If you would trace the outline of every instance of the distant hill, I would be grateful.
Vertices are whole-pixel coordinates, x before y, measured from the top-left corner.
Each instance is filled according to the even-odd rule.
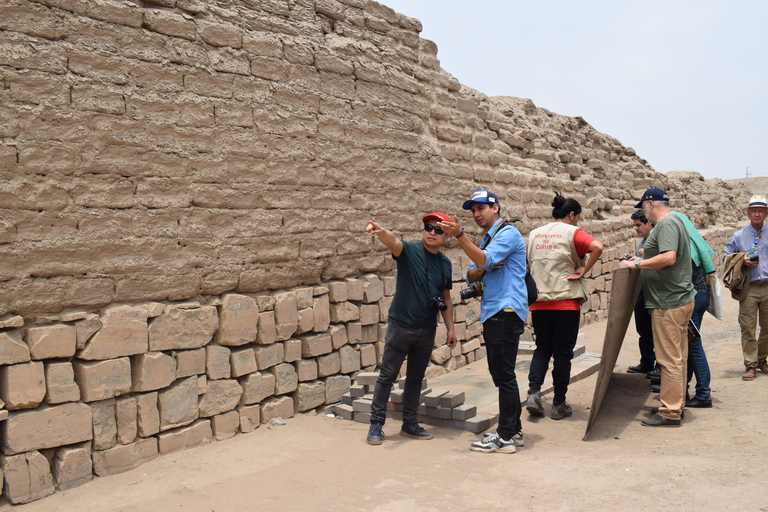
[[[751,178],[744,178],[728,180],[723,180],[732,185],[742,184],[748,188],[753,194],[757,194],[768,195],[768,177],[755,177]]]

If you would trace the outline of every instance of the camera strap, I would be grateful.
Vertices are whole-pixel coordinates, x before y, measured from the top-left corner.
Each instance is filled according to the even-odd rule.
[[[481,242],[479,249],[484,250],[488,246],[499,231],[506,226],[512,224],[505,218],[493,232],[487,242]]]
[[[526,259],[526,272],[525,279],[528,292],[529,303],[535,303],[538,295],[538,291],[533,278],[530,273],[530,267]],[[482,251],[488,246],[496,235],[505,227],[513,224],[514,220],[510,221],[505,218],[494,231],[486,242],[481,242],[479,247]]]
[[[422,242],[421,246],[423,255],[424,268],[426,276],[426,280],[428,295],[431,296],[431,294],[429,291],[430,286],[428,265],[427,262],[427,252]],[[444,275],[444,268],[442,259],[439,252],[437,255],[440,267],[440,272],[441,280]],[[442,296],[441,290],[438,290],[437,296]]]

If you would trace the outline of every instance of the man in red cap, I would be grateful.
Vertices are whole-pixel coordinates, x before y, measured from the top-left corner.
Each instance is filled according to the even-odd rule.
[[[381,368],[375,387],[371,411],[371,423],[367,439],[368,444],[380,445],[385,437],[382,428],[386,419],[386,406],[391,390],[406,357],[408,361],[405,387],[403,395],[403,423],[400,435],[422,440],[432,439],[432,435],[417,423],[419,401],[424,375],[434,347],[438,311],[442,314],[447,330],[446,342],[451,349],[458,342],[454,333],[452,301],[450,291],[452,287],[452,262],[438,250],[449,238],[437,223],[451,220],[445,213],[435,212],[423,217],[424,228],[421,243],[403,241],[373,221],[369,221],[365,231],[376,236],[390,250],[397,263],[397,279],[395,295],[389,310],[389,317]]]

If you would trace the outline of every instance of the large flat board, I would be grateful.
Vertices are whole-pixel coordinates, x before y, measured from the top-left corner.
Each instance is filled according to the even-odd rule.
[[[611,289],[609,297],[608,316],[600,363],[598,369],[598,375],[589,418],[583,439],[586,440],[590,430],[596,420],[603,400],[608,390],[613,372],[640,290],[640,271],[633,269],[626,268],[613,270]]]

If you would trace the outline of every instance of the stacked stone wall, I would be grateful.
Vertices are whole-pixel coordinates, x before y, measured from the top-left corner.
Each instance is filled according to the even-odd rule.
[[[0,324],[0,474],[5,474],[4,496],[13,503],[24,503],[89,481],[93,475],[104,476],[131,469],[159,455],[252,431],[264,423],[339,402],[359,371],[374,371],[381,362],[388,311],[395,288],[395,279],[368,274],[359,279],[330,282],[328,286],[304,287],[287,292],[254,295],[230,294],[211,298],[206,302],[116,304],[99,311],[83,310],[39,317],[35,324],[26,324],[21,316],[6,317]],[[455,305],[456,332],[461,341],[453,350],[445,345],[445,326],[440,324],[428,376],[437,376],[483,357],[478,301]],[[44,482],[33,490],[29,482]]]
[[[488,96],[467,88],[440,67],[435,44],[419,37],[421,23],[368,0],[163,0],[127,2],[112,0],[7,0],[0,5],[0,395],[0,476],[6,499],[17,504],[136,466],[161,454],[250,431],[278,416],[285,417],[336,402],[358,370],[374,370],[379,362],[394,284],[394,263],[383,245],[363,231],[367,219],[375,219],[407,240],[420,240],[422,215],[435,209],[458,214],[476,242],[481,234],[459,207],[474,189],[491,188],[501,197],[503,215],[523,218],[522,234],[549,221],[554,190],[578,199],[584,208],[581,225],[607,247],[588,279],[589,298],[582,309],[584,323],[605,318],[612,271],[636,242],[627,216],[644,188],[661,185],[717,248],[733,230],[718,225],[741,221],[748,191],[690,173],[663,175],[613,137],[597,132],[583,119],[556,115],[524,99]],[[458,304],[458,290],[469,262],[453,241],[445,249],[454,264],[454,311],[460,345],[450,351],[441,324],[428,376],[447,372],[484,356],[478,303]]]

